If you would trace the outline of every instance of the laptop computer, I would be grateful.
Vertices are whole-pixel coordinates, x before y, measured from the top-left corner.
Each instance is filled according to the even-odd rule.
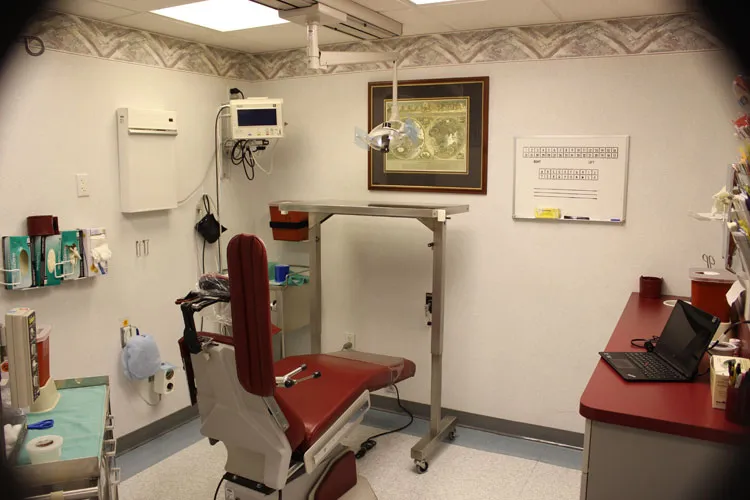
[[[652,352],[601,352],[600,355],[625,381],[691,381],[696,375],[700,361],[720,324],[720,319],[683,301],[678,300]]]

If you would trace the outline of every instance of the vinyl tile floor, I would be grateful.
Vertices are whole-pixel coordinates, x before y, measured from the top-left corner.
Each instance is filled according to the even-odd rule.
[[[458,427],[458,440],[446,444],[430,462],[427,474],[417,475],[408,451],[426,431],[428,422],[416,418],[414,423],[406,431],[379,438],[377,447],[358,462],[359,474],[367,477],[380,500],[503,499],[526,500],[574,500],[579,499],[581,451]],[[120,499],[125,500],[177,499],[194,500],[210,500],[223,473],[226,452],[222,444],[211,447],[199,432],[199,420],[194,420],[117,458],[123,480],[120,486]],[[382,430],[396,428],[406,422],[403,416],[371,410],[357,433],[355,441]]]

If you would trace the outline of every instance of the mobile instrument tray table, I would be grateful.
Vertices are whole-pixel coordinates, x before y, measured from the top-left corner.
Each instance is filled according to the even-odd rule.
[[[49,500],[54,492],[61,492],[65,500],[93,499],[106,500],[118,500],[117,486],[120,479],[120,472],[115,463],[116,443],[114,436],[114,420],[110,412],[110,394],[108,376],[54,381],[61,397],[54,410],[28,415],[28,425],[48,419],[54,420],[54,427],[46,430],[29,430],[24,443],[43,435],[59,435],[64,438],[61,461],[43,464],[32,464],[24,447],[19,454],[16,469],[19,479],[27,485],[32,495],[28,500]]]
[[[337,215],[415,219],[433,232],[432,253],[432,305],[430,430],[411,450],[411,456],[419,472],[425,472],[428,467],[428,461],[444,437],[453,439],[455,435],[456,418],[452,416],[442,416],[442,364],[444,317],[444,306],[447,224],[450,216],[469,212],[469,205],[443,204],[421,204],[331,201],[278,201],[270,204],[277,206],[282,214],[289,212],[307,212],[309,216],[310,282],[312,289],[312,299],[310,316],[311,326],[311,349],[313,353],[321,353],[322,313],[321,256],[321,225],[331,217]]]

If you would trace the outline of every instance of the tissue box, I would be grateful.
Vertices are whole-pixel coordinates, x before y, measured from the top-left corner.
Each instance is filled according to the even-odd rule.
[[[33,258],[30,245],[30,238],[27,236],[6,236],[2,238],[2,249],[3,255],[2,262],[4,270],[3,276],[6,289],[24,289],[32,287],[32,262]]]
[[[729,380],[729,376],[727,362],[732,359],[741,364],[743,372],[750,369],[750,359],[735,357],[711,355],[710,368],[710,375],[712,402],[712,407],[718,409],[726,409],[726,400],[727,388]]]

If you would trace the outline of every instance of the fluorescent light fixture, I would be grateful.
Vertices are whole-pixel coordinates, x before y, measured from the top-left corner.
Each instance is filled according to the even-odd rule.
[[[277,10],[246,0],[206,0],[193,3],[155,10],[151,12],[159,15],[222,32],[233,31],[280,24],[289,22],[280,18]]]

